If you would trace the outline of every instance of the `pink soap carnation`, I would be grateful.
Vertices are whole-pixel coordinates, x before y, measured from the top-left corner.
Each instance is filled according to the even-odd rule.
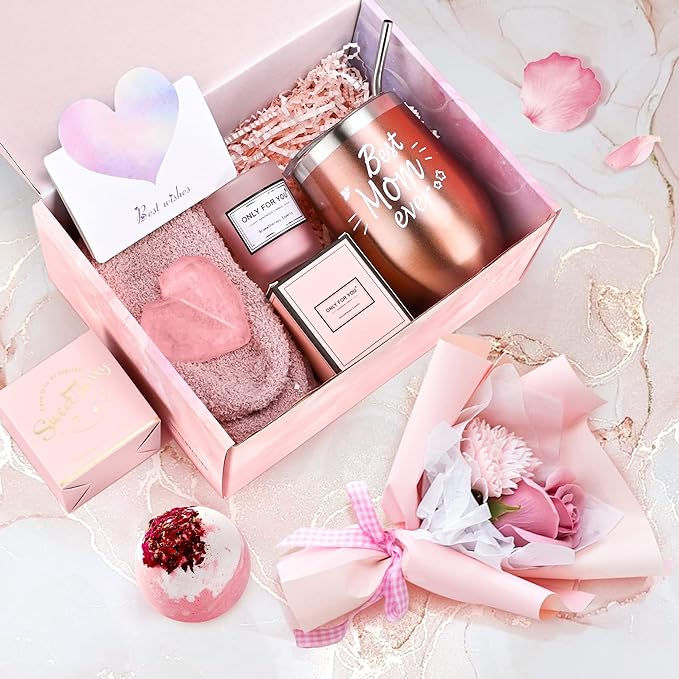
[[[522,478],[532,478],[534,470],[540,463],[524,440],[501,426],[492,427],[483,419],[478,417],[471,420],[464,431],[460,449],[463,456],[472,469],[472,489],[481,493],[484,503],[490,497],[498,497],[515,489]]]

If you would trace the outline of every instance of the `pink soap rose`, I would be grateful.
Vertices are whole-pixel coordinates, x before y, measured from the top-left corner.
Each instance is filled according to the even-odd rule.
[[[574,477],[567,469],[559,468],[549,475],[543,488],[530,479],[523,479],[512,494],[503,496],[502,501],[506,505],[520,509],[507,512],[493,521],[503,535],[514,537],[516,547],[523,546],[530,542],[549,542],[574,548],[578,546],[580,539],[580,524],[586,496],[581,487],[575,483]]]

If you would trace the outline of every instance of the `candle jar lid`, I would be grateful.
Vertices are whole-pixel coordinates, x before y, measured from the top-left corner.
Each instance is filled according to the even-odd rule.
[[[248,197],[258,190],[267,185],[281,179],[282,175],[281,171],[273,160],[267,160],[239,174],[233,179],[219,189],[206,199],[207,202],[214,196],[219,193],[227,193],[229,201],[235,204]]]

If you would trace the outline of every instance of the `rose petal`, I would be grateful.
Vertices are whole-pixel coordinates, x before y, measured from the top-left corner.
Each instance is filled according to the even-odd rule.
[[[571,504],[578,508],[582,508],[585,502],[586,494],[582,488],[579,485],[570,483],[559,487],[553,494],[553,496],[562,499],[567,504]],[[567,496],[571,496],[569,500],[566,499]]]
[[[552,500],[553,504],[559,515],[559,531],[573,530],[573,520],[568,509],[562,500],[557,497],[553,497]]]
[[[563,485],[572,483],[575,479],[575,477],[569,469],[565,467],[558,467],[548,475],[545,484],[545,490],[549,493],[553,492],[561,486]]]
[[[504,514],[494,521],[496,527],[505,534],[503,528],[510,525],[512,528],[523,529],[551,538],[557,538],[559,523],[559,516],[552,501],[543,489],[531,480],[525,478],[518,485],[516,490],[510,495],[503,496],[505,503],[514,506],[518,505],[521,509]]]
[[[508,524],[502,527],[501,532],[504,536],[514,538],[514,543],[516,547],[521,547],[531,543],[542,543],[554,545],[566,544],[566,543],[556,539],[550,538],[534,532]]]
[[[653,135],[642,135],[634,138],[609,153],[605,159],[605,163],[611,168],[617,171],[633,166],[638,165],[645,161],[651,154],[656,143],[661,141],[660,137]]]
[[[555,545],[562,545],[574,549],[579,544],[580,540],[579,531],[578,533],[559,535],[553,539],[524,529],[511,527],[512,531],[508,536],[514,536],[515,544],[520,546],[529,542],[536,542]]]
[[[523,113],[537,128],[550,132],[559,132],[573,129],[583,122],[589,110],[599,99],[601,92],[601,86],[591,68],[583,68],[580,59],[554,52],[547,58],[527,64],[524,70],[524,81],[521,92],[521,97],[523,104]]]

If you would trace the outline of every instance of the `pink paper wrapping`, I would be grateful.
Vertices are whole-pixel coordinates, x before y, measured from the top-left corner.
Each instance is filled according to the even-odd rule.
[[[580,485],[588,492],[624,513],[624,517],[608,536],[576,553],[575,564],[525,569],[512,573],[496,569],[449,547],[422,539],[412,532],[421,524],[416,512],[419,501],[419,485],[424,467],[428,433],[442,420],[452,424],[494,365],[487,358],[489,345],[483,340],[452,335],[439,340],[392,466],[383,497],[383,510],[396,527],[395,534],[403,547],[402,571],[406,581],[439,595],[466,603],[481,604],[536,619],[561,611],[579,612],[586,608],[594,596],[579,590],[581,580],[649,577],[663,574],[664,566],[655,538],[642,510],[620,474],[589,430],[586,416],[603,402],[581,382],[563,356],[533,370],[521,378],[523,409],[508,408],[500,399],[482,414],[492,424],[500,422],[519,431],[544,457],[554,455],[573,471]],[[378,587],[391,559],[377,550],[305,548],[287,555],[279,563],[280,582],[298,628],[308,631],[342,619],[368,601]],[[507,422],[513,409],[515,422]]]
[[[452,423],[463,408],[478,385],[492,367],[492,363],[486,359],[489,347],[485,341],[475,338],[452,335],[439,341],[433,354],[410,418],[405,430],[384,491],[383,509],[394,524],[413,530],[421,524],[415,513],[419,502],[418,484],[423,471],[428,437],[433,428],[442,421]],[[455,371],[450,370],[455,365]]]
[[[287,555],[278,564],[279,576],[297,627],[306,632],[340,618],[364,604],[378,587],[388,567],[390,559],[381,552],[374,550],[341,548],[332,550],[323,548],[306,548]]]

